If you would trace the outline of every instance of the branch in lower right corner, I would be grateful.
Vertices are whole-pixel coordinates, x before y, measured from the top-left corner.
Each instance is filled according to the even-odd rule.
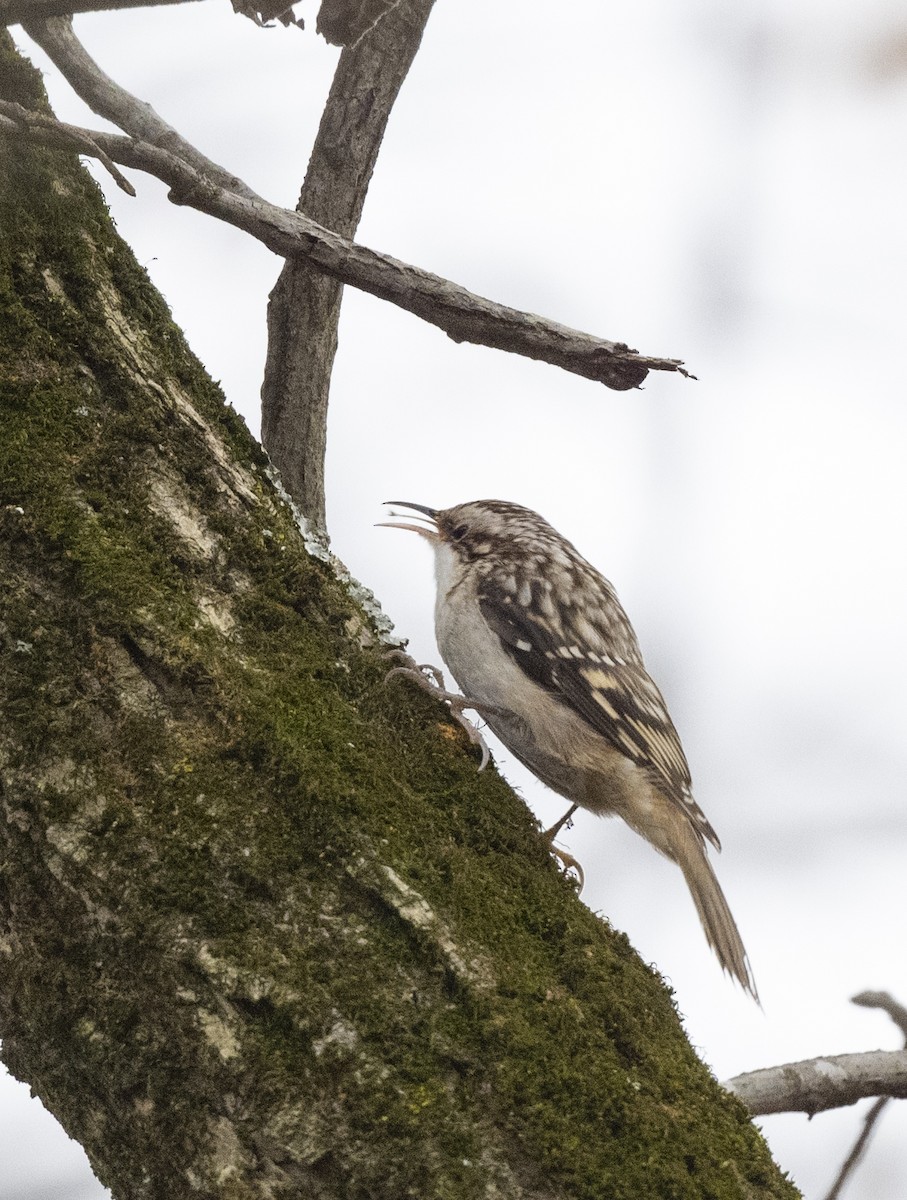
[[[833,1108],[848,1106],[866,1097],[887,1096],[907,1099],[907,1050],[845,1054],[802,1061],[745,1073],[724,1082],[725,1087],[739,1097],[754,1117],[785,1112],[804,1112],[810,1115]]]

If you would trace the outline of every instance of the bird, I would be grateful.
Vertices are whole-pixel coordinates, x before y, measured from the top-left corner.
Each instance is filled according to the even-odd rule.
[[[478,713],[508,750],[548,787],[572,803],[569,812],[547,833],[550,841],[579,806],[600,815],[616,815],[682,871],[708,942],[722,968],[758,1003],[756,984],[742,939],[708,857],[706,842],[720,852],[720,840],[693,796],[689,765],[663,696],[645,668],[637,637],[611,583],[536,511],[504,500],[477,500],[440,510],[404,500],[384,503],[410,510],[381,525],[414,531],[428,541],[434,551],[436,584],[435,629],[439,651],[462,694],[444,691],[436,668],[433,682],[410,660],[409,672],[461,714],[466,707]]]

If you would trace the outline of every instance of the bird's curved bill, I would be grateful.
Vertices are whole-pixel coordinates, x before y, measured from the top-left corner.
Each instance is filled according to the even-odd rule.
[[[396,505],[414,510],[425,515],[421,517],[410,518],[410,514],[390,513],[395,517],[405,516],[411,519],[404,521],[389,521],[376,523],[376,526],[402,529],[416,532],[430,540],[436,540],[439,536],[436,524],[437,510],[423,505],[398,500],[383,502],[389,505]],[[426,523],[420,526],[411,522],[421,520]]]

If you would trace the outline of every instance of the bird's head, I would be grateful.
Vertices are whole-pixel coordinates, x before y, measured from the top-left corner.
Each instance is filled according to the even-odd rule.
[[[536,551],[540,544],[553,541],[563,546],[563,541],[544,518],[523,506],[499,500],[477,500],[440,510],[412,502],[390,501],[384,503],[412,510],[422,516],[412,517],[408,514],[391,513],[394,517],[407,516],[408,520],[380,522],[382,526],[414,531],[427,539],[436,551],[446,546],[462,561],[474,561],[492,554],[508,558],[521,549]]]

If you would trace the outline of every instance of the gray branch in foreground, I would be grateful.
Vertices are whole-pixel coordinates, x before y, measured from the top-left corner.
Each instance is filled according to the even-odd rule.
[[[810,1115],[833,1108],[848,1106],[864,1098],[883,1096],[907,1098],[907,1050],[856,1053],[825,1057],[744,1073],[724,1082],[723,1086],[738,1096],[753,1116],[789,1112],[804,1112]]]
[[[282,257],[304,256],[325,274],[394,304],[443,330],[452,340],[488,346],[547,363],[621,391],[640,386],[650,370],[672,371],[690,377],[680,360],[643,356],[622,343],[599,338],[536,315],[495,303],[441,277],[346,239],[303,216],[219,183],[172,152],[137,139],[98,132],[56,121],[56,128],[38,128],[23,122],[10,104],[0,103],[4,131],[29,136],[44,144],[71,149],[74,135],[84,140],[86,155],[96,155],[99,148],[118,164],[147,172],[171,187],[171,200],[211,215],[249,233]]]

